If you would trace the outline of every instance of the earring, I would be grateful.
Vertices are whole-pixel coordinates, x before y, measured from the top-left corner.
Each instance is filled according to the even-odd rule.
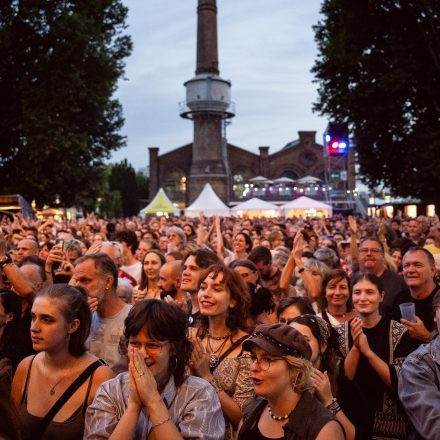
[[[294,382],[292,384],[293,391],[295,392],[296,387],[297,383],[300,373],[298,372]]]

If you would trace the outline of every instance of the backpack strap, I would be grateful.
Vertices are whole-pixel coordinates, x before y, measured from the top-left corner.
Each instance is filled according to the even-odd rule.
[[[101,360],[97,360],[86,368],[75,380],[66,390],[60,397],[51,408],[43,419],[32,433],[31,432],[30,438],[37,440],[39,440],[43,434],[47,427],[55,416],[64,405],[70,398],[78,389],[94,372],[97,368],[103,365]]]
[[[250,337],[249,335],[245,335],[233,343],[219,358],[218,365],[235,349],[243,343],[241,342],[243,342]]]

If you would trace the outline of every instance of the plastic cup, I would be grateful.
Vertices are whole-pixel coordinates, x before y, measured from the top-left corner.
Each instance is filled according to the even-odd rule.
[[[409,303],[403,303],[399,305],[399,306],[401,313],[402,318],[408,321],[412,322],[416,322],[415,313],[415,304],[411,302],[407,302]]]

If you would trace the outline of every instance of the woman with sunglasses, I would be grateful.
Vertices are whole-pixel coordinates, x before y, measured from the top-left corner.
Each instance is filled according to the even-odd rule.
[[[330,324],[323,319],[315,315],[309,314],[305,314],[296,317],[289,321],[289,325],[299,331],[305,338],[309,344],[312,350],[311,361],[312,365],[311,378],[313,388],[315,395],[323,405],[333,413],[342,425],[346,434],[347,440],[351,440],[355,438],[355,430],[354,426],[345,415],[341,408],[337,399],[338,395],[338,347],[337,334]]]
[[[186,374],[192,346],[187,337],[188,323],[187,316],[176,304],[154,299],[149,299],[137,303],[130,311],[125,321],[124,337],[128,348],[129,370],[106,382],[98,389],[95,399],[87,412],[84,439],[125,439],[143,440],[148,438],[172,440],[190,439],[223,440],[225,427],[219,401],[214,390],[206,381]]]
[[[300,332],[286,324],[278,323],[258,325],[250,339],[244,343],[244,349],[251,351],[252,365],[252,375],[256,396],[244,409],[243,418],[240,424],[237,439],[242,440],[283,439],[292,440],[296,439],[309,440],[315,439],[322,440],[341,440],[345,439],[342,427],[331,412],[327,409],[309,392],[311,388],[310,373],[312,366],[310,361],[312,352],[310,346]]]

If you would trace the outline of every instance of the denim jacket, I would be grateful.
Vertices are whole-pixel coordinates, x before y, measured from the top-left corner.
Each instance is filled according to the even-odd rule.
[[[400,399],[405,409],[406,413],[412,424],[413,428],[408,438],[412,440],[419,439],[436,440],[440,440],[440,336],[438,336],[428,344],[422,345],[407,357],[401,369],[398,388]]]

